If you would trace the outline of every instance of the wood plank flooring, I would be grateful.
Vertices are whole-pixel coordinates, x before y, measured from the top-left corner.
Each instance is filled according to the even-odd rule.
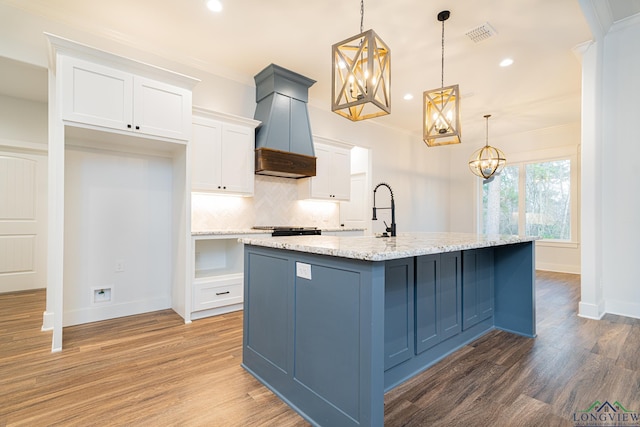
[[[65,328],[62,353],[50,353],[50,333],[40,331],[45,295],[43,291],[0,294],[0,426],[308,426],[306,422],[240,367],[242,335],[242,312],[194,321],[191,325],[185,325],[180,317],[169,310]],[[573,414],[596,401],[620,401],[628,409],[640,411],[640,320],[608,315],[600,322],[576,316],[579,297],[579,276],[544,272],[537,272],[537,339],[529,339],[496,330],[448,357],[385,395],[385,426],[574,426]]]

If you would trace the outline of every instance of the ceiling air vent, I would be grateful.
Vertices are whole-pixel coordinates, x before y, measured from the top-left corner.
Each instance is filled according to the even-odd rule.
[[[465,33],[473,42],[477,43],[487,39],[497,34],[496,30],[487,22],[477,27],[470,30]]]

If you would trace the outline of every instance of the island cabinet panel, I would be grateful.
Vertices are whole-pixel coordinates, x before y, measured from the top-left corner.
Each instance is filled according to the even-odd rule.
[[[494,248],[485,248],[465,251],[463,255],[463,285],[462,289],[463,297],[463,329],[467,329],[486,319],[493,317],[494,293]]]
[[[440,317],[440,326],[439,330],[443,341],[460,333],[461,329],[461,286],[462,282],[461,265],[461,252],[450,252],[441,254],[440,285],[440,306],[441,310]]]
[[[386,261],[385,273],[385,371],[413,357],[414,351],[414,267],[413,258]]]
[[[246,369],[314,425],[323,426],[382,426],[384,414],[383,368],[384,358],[383,327],[385,263],[375,263],[245,245],[245,300],[243,356],[242,366]]]
[[[416,354],[420,354],[443,341],[460,333],[461,327],[461,252],[451,252],[449,253],[428,255],[416,257],[415,316],[415,328]]]
[[[354,303],[359,300],[361,282],[359,274],[353,271],[343,270],[312,263],[312,280],[296,277],[295,282],[295,313],[296,325],[294,335],[294,379],[318,395],[330,398],[332,404],[351,418],[357,419],[360,393],[359,373],[357,367],[359,363],[360,353],[359,339],[360,335],[359,318],[359,311]]]
[[[288,260],[284,258],[259,254],[249,254],[246,264],[248,268],[248,280],[244,281],[250,285],[244,289],[249,303],[245,305],[245,344],[247,348],[286,375],[288,370],[287,359],[289,327],[288,284],[291,275]],[[270,274],[264,274],[266,270]]]

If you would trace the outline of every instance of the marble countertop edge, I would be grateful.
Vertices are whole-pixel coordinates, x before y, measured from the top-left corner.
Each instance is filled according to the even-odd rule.
[[[356,236],[351,237],[329,236],[298,236],[264,239],[248,237],[238,239],[244,244],[316,254],[368,261],[384,261],[409,257],[497,246],[535,241],[539,238],[532,236],[482,235],[467,233],[404,233],[394,237]]]

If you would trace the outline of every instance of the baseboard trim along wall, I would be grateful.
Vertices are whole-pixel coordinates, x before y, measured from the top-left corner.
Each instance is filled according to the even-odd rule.
[[[153,298],[148,298],[144,300],[119,303],[107,303],[103,306],[95,306],[73,310],[65,311],[63,317],[63,327],[110,319],[138,314],[167,309],[171,309],[171,299],[168,297],[160,296]]]

